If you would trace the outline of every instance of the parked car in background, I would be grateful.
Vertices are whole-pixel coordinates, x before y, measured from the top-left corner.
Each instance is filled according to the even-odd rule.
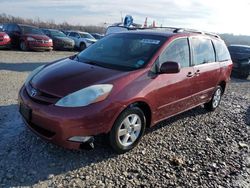
[[[81,51],[88,47],[89,46],[97,41],[93,36],[86,32],[76,31],[69,31],[68,36],[68,37],[72,38],[75,42],[75,47]]]
[[[62,32],[58,30],[52,29],[42,29],[42,30],[44,33],[45,34],[53,40],[53,48],[57,50],[70,50],[74,49],[75,44],[74,40],[68,37]]]
[[[42,51],[47,50],[49,51],[53,49],[53,44],[52,39],[51,39],[42,32],[39,28],[32,26],[20,24],[10,23],[3,25],[3,30],[10,36],[11,40],[11,46],[16,48],[20,48],[22,51],[33,50]]]
[[[104,35],[97,33],[91,33],[91,34],[94,38],[98,40],[104,37]]]
[[[246,79],[249,76],[250,72],[250,46],[244,45],[231,45],[227,47],[230,53],[233,63],[233,73],[237,74],[240,78]]]
[[[8,34],[2,31],[1,30],[0,28],[0,48],[10,48],[11,46],[11,40]]]
[[[93,142],[93,136],[101,134],[107,134],[110,144],[116,152],[121,153],[129,151],[138,144],[145,131],[145,127],[150,127],[165,119],[203,104],[207,110],[214,111],[219,105],[231,74],[232,62],[226,44],[216,35],[199,33],[176,29],[171,32],[149,31],[131,31],[109,35],[78,54],[40,67],[32,72],[20,90],[19,97],[20,111],[27,126],[38,135],[47,140],[67,148],[78,149],[85,145]]]
[[[69,31],[67,30],[59,30],[62,32],[66,35],[68,35]]]

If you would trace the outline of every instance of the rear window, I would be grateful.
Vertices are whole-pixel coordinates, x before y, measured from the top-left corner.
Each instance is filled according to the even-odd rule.
[[[42,30],[39,29],[39,28],[27,26],[22,26],[20,27],[21,29],[23,34],[34,34],[43,35],[44,33],[43,34]]]
[[[225,42],[214,40],[213,42],[215,47],[216,53],[216,55],[217,61],[221,61],[220,62],[229,60],[231,59],[230,54],[225,44],[223,43]]]
[[[193,63],[196,65],[204,64],[206,63],[215,62],[215,55],[214,48],[210,39],[202,38],[191,38],[191,42],[193,50]]]

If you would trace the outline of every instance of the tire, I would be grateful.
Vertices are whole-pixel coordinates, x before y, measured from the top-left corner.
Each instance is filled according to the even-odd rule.
[[[205,109],[209,111],[213,111],[220,105],[221,99],[223,92],[222,88],[221,86],[217,86],[214,93],[213,94],[212,98],[209,102],[204,104]]]
[[[109,142],[114,151],[120,154],[127,152],[132,149],[137,145],[144,134],[146,126],[146,120],[145,116],[143,112],[140,108],[136,107],[132,107],[123,111],[119,116],[115,122],[109,134]]]
[[[27,47],[24,41],[21,41],[20,44],[20,49],[23,51],[27,51]]]
[[[86,44],[85,43],[81,43],[79,49],[80,51],[84,51],[82,50],[86,49]]]
[[[240,71],[238,75],[239,77],[239,78],[243,79],[247,79],[249,75],[249,71]]]

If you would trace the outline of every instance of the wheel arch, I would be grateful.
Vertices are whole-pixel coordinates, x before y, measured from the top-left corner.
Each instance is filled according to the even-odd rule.
[[[222,90],[223,95],[224,94],[226,87],[226,81],[222,80],[224,81],[220,81],[218,85],[221,86]]]
[[[136,107],[140,108],[143,112],[145,116],[146,120],[146,127],[150,127],[151,126],[152,116],[152,112],[150,107],[149,104],[144,101],[137,101],[135,102],[134,102],[130,104],[129,104],[127,108],[124,109],[126,109],[130,107]]]

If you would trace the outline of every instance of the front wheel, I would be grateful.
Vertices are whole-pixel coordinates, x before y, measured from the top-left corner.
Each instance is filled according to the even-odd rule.
[[[217,86],[215,91],[213,95],[211,100],[207,103],[204,104],[205,109],[207,109],[209,111],[214,111],[219,105],[221,101],[222,93],[223,93],[222,88],[221,86]]]
[[[20,49],[23,51],[27,51],[27,47],[24,41],[21,41],[20,44]]]
[[[132,107],[127,109],[120,114],[112,128],[110,133],[109,134],[109,141],[112,148],[119,154],[124,153],[134,148],[139,142],[144,133],[146,125],[146,121],[145,116],[143,112],[140,108],[136,107]]]

